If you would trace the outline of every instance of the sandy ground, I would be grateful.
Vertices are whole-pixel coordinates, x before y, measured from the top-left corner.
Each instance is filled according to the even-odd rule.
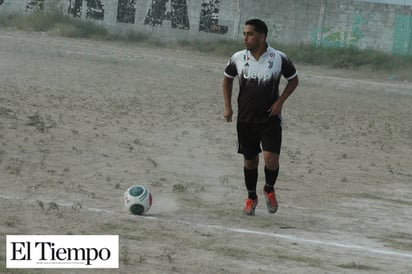
[[[284,111],[284,139],[281,157],[281,169],[277,187],[280,209],[275,215],[268,215],[262,197],[254,217],[243,216],[242,209],[246,193],[243,181],[241,156],[236,153],[235,123],[228,123],[223,120],[222,72],[227,59],[173,49],[153,49],[141,46],[51,37],[44,34],[16,32],[2,29],[0,33],[0,203],[1,258],[0,272],[31,273],[84,273],[86,270],[7,270],[5,264],[5,234],[115,234],[120,236],[120,268],[116,270],[91,270],[86,273],[405,273],[412,273],[412,83],[387,80],[388,76],[325,69],[299,65],[301,84],[286,104]],[[123,192],[132,184],[144,184],[152,190],[155,202],[146,217],[132,216],[124,211],[122,201]],[[263,170],[261,166],[259,181],[259,196],[263,185]]]

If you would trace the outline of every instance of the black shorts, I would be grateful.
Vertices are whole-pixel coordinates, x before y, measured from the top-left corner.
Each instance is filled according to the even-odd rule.
[[[280,117],[273,117],[269,122],[260,124],[239,122],[237,123],[238,145],[238,153],[243,154],[245,159],[250,160],[254,159],[262,150],[280,154],[282,137],[282,122]]]

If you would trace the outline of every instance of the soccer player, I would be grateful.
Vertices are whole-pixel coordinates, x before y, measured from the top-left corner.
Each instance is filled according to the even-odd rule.
[[[243,30],[245,49],[234,53],[229,60],[224,71],[223,91],[225,107],[224,116],[227,122],[231,122],[233,113],[231,101],[234,77],[238,77],[239,85],[237,127],[238,145],[238,152],[244,155],[244,177],[248,196],[243,212],[248,215],[254,215],[258,200],[256,191],[258,175],[259,154],[263,151],[265,182],[263,191],[269,213],[275,213],[278,208],[274,186],[279,172],[279,159],[282,137],[282,122],[281,113],[283,104],[294,91],[298,85],[299,80],[295,66],[286,54],[271,47],[266,41],[268,29],[265,23],[258,19],[252,19],[245,22]],[[287,83],[281,95],[278,88],[281,76],[287,79]]]

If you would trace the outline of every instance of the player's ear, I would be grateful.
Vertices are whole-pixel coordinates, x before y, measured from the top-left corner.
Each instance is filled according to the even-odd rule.
[[[266,39],[266,35],[264,33],[260,33],[259,35],[260,41],[264,42]]]

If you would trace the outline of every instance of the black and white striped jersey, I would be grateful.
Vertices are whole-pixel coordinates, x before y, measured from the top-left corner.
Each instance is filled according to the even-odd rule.
[[[279,83],[282,76],[289,80],[297,76],[297,72],[293,63],[286,54],[273,48],[268,46],[267,50],[257,61],[249,50],[238,51],[230,58],[224,71],[225,76],[231,78],[238,76],[240,88],[238,98],[238,121],[242,122],[263,123],[269,120],[268,110],[279,96]]]

